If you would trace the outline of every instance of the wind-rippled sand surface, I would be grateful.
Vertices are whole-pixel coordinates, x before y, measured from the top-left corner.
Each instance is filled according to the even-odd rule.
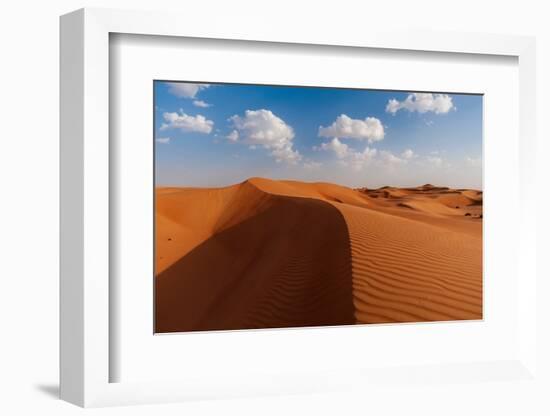
[[[482,192],[474,190],[456,190],[425,185],[417,188],[352,189],[328,183],[309,183],[253,178],[237,185],[214,189],[186,188],[157,188],[156,193],[156,239],[155,316],[157,332],[292,327],[373,323],[482,319]]]

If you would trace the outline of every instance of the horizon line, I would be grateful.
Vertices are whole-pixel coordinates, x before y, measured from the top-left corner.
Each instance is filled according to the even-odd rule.
[[[244,180],[227,185],[209,186],[177,185],[164,185],[154,184],[154,189],[167,188],[183,188],[206,189],[217,189],[226,188],[243,184],[249,182],[250,180],[257,179],[279,182],[298,182],[308,184],[330,184],[348,188],[354,190],[367,189],[372,190],[392,188],[407,189],[415,189],[424,187],[452,189],[457,190],[474,190],[483,192],[483,187],[478,188],[462,187],[455,187],[444,185],[435,185],[432,183],[426,183],[414,186],[392,185],[386,185],[375,187],[364,186],[360,187],[353,187],[335,182],[321,181],[307,181],[295,179],[273,179],[268,177],[252,176]]]

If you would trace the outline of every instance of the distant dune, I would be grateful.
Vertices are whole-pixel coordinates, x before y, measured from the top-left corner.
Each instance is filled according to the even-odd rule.
[[[223,188],[157,188],[156,193],[156,251],[155,310],[156,332],[216,330],[447,320],[481,319],[482,313],[482,192],[475,190],[457,190],[429,185],[413,188],[352,189],[329,183],[310,183],[252,178],[240,184]]]

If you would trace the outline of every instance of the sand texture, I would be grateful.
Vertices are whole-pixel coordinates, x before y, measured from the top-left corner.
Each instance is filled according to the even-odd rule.
[[[476,190],[454,189],[429,185],[413,188],[352,189],[330,183],[310,183],[253,178],[239,184],[223,188],[156,188],[156,224],[155,332],[173,332],[403,322],[482,319],[482,192]]]

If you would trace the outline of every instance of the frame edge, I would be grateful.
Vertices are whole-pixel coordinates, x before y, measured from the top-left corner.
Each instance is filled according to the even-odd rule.
[[[82,9],[60,17],[60,146],[59,150],[60,164],[60,223],[60,376],[60,398],[69,402],[80,406],[84,405],[84,198],[83,191],[84,169],[84,12]]]

